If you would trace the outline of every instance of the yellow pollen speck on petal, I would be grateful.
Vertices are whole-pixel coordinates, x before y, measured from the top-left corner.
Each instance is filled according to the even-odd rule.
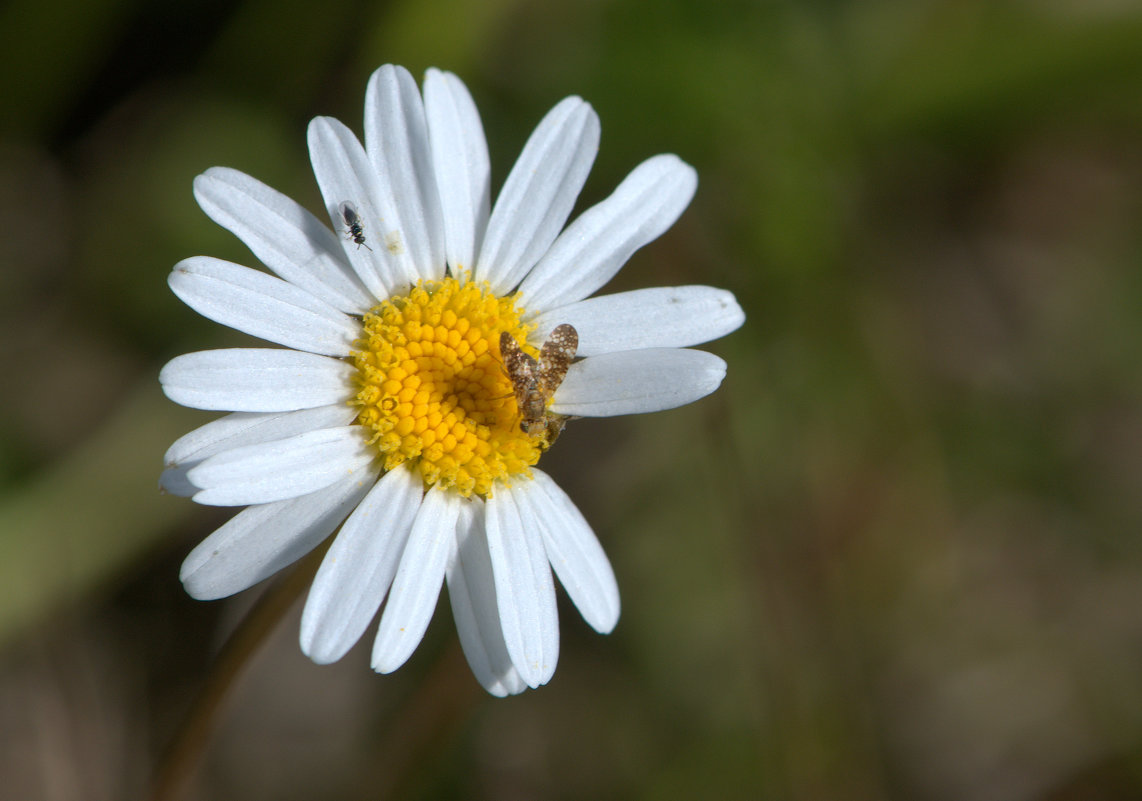
[[[357,369],[355,405],[361,407],[357,422],[373,431],[367,440],[376,448],[387,471],[407,463],[420,474],[426,486],[439,484],[464,496],[490,496],[494,482],[510,483],[512,477],[528,477],[543,451],[542,442],[521,430],[512,384],[502,364],[499,349],[500,333],[507,332],[518,342],[525,342],[529,327],[521,322],[522,310],[515,306],[515,296],[497,297],[486,283],[448,278],[437,281],[421,281],[406,295],[389,298],[364,315],[362,336],[351,356]]]

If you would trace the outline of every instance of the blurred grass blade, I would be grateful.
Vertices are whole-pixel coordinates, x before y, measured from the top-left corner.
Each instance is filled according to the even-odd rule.
[[[103,425],[66,457],[0,499],[0,644],[57,606],[78,597],[109,576],[154,543],[178,521],[195,512],[193,505],[160,494],[157,483],[162,454],[169,443],[191,426],[192,415],[174,408],[161,394],[157,382],[148,377]]]

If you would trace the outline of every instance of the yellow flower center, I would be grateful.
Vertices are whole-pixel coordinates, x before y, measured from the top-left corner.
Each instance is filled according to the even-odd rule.
[[[421,475],[427,487],[439,483],[469,498],[473,493],[489,498],[494,481],[530,475],[530,467],[538,461],[546,441],[523,433],[511,382],[500,358],[499,343],[501,332],[509,332],[533,357],[537,351],[524,343],[530,326],[522,324],[514,296],[497,297],[486,283],[445,278],[439,281],[420,280],[407,296],[391,297],[363,316],[363,335],[352,354],[359,390],[353,402],[361,407],[358,423],[372,430],[370,441],[378,450],[388,471],[408,461]]]

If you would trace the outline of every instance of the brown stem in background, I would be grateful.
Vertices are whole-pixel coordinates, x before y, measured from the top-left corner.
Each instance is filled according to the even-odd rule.
[[[213,669],[178,734],[160,763],[149,801],[175,801],[183,792],[190,775],[197,766],[207,745],[223,703],[230,689],[245,667],[311,582],[325,549],[319,548],[297,564],[295,568],[264,593],[228,639],[220,652]]]
[[[395,713],[386,729],[387,733],[376,748],[377,760],[365,777],[365,784],[377,798],[400,798],[412,795],[411,786],[423,781],[431,764],[439,764],[441,755],[470,717],[473,709],[487,696],[469,671],[458,640],[453,640],[438,657],[434,666],[419,684],[417,690]]]
[[[176,801],[183,793],[206,748],[227,694],[246,666],[311,582],[325,550],[320,547],[262,595],[221,649],[213,669],[175,739],[161,761],[148,801]],[[379,758],[365,778],[375,798],[392,797],[422,776],[430,754],[438,754],[452,740],[484,694],[467,668],[459,642],[455,640],[442,654],[417,689],[397,711],[378,750]]]

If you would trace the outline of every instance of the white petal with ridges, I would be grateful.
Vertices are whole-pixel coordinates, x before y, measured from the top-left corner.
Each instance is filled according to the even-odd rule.
[[[566,221],[597,154],[600,127],[597,115],[583,99],[572,96],[561,101],[545,116],[529,139],[507,179],[493,208],[476,267],[476,277],[488,281],[497,295],[509,294],[552,244]]]
[[[552,573],[539,532],[522,519],[515,495],[519,489],[496,485],[493,495],[485,504],[487,537],[504,640],[513,663],[525,682],[532,688],[545,684],[553,674],[558,658],[558,622]]]
[[[238,447],[287,438],[307,431],[349,425],[359,411],[345,403],[286,413],[255,413],[239,412],[228,415],[197,428],[175,441],[164,456],[165,469],[160,479],[160,485],[170,493],[191,496],[200,489],[189,482],[185,476],[188,471],[209,456]]]
[[[694,169],[672,154],[654,156],[636,167],[608,198],[584,212],[558,238],[520,286],[521,304],[524,308],[544,310],[586,298],[609,281],[637,249],[658,237],[670,227],[690,202],[697,185],[697,175]]]
[[[457,523],[461,505],[471,503],[454,492],[437,485],[426,494],[411,531],[389,593],[372,653],[372,668],[381,673],[392,672],[404,664],[420,642],[436,607],[449,558],[455,543]]]
[[[302,614],[300,640],[302,651],[319,665],[337,661],[359,640],[380,606],[391,583],[421,502],[423,487],[420,475],[403,466],[385,474],[346,521],[327,552],[315,577]]]
[[[499,697],[518,694],[528,687],[513,664],[504,641],[495,591],[495,581],[487,543],[483,501],[474,501],[462,507],[457,527],[456,545],[447,569],[448,595],[462,649],[475,677],[490,694]]]
[[[490,210],[490,159],[482,125],[477,108],[462,81],[451,73],[429,68],[424,83],[424,98],[429,137],[439,196],[442,205],[447,262],[455,270],[471,270],[482,242]]]
[[[351,364],[324,356],[285,349],[236,348],[194,352],[174,358],[161,369],[159,378],[166,396],[181,405],[199,409],[262,412],[292,411],[347,401],[354,393],[351,381],[355,368]]]
[[[721,384],[726,372],[725,362],[717,356],[702,351],[683,349],[648,349],[602,354],[572,364],[564,381],[557,391],[551,409],[556,414],[587,417],[602,417],[659,411],[685,405],[713,392]]]
[[[334,356],[348,356],[353,342],[360,334],[360,324],[310,293],[288,282],[259,271],[210,257],[194,257],[178,262],[168,280],[171,289],[186,304],[204,316],[229,327],[278,344],[308,352]]]
[[[359,477],[350,477],[310,494],[275,503],[251,506],[238,513],[198,545],[183,562],[179,577],[189,595],[200,600],[211,600],[225,597],[247,589],[302,557],[324,540],[357,504],[375,480],[376,472],[370,472]]]
[[[444,232],[437,187],[429,145],[423,100],[414,79],[405,68],[386,64],[374,72],[368,83],[365,107],[365,148],[379,181],[377,185],[379,193],[375,198],[379,215],[376,225],[379,246],[389,260],[401,265],[397,272],[432,279],[443,278],[445,265]]]
[[[644,289],[595,297],[547,311],[536,318],[532,342],[543,342],[557,325],[567,323],[575,327],[579,335],[578,356],[583,357],[618,351],[654,348],[683,348],[717,339],[737,329],[745,320],[744,313],[731,292],[703,285]]]
[[[274,502],[310,493],[367,469],[376,454],[367,443],[360,425],[312,431],[284,439],[236,448],[211,456],[187,473],[188,481],[203,489],[193,496],[195,501],[204,504],[228,506]]]
[[[240,412],[227,415],[197,428],[175,441],[164,454],[164,464],[173,466],[192,461],[199,461],[213,454],[236,447],[280,439],[313,430],[348,425],[358,413],[357,409],[345,403],[286,413],[254,413]]]
[[[385,222],[380,207],[381,189],[378,178],[364,149],[351,130],[333,117],[317,117],[310,122],[307,133],[312,166],[333,225],[341,232],[343,248],[354,270],[368,289],[379,299],[404,292],[417,276],[406,261],[393,259],[384,245]],[[351,203],[359,219],[365,244],[359,244],[350,239],[341,210],[342,203]]]
[[[528,506],[539,527],[551,566],[573,602],[589,625],[604,634],[611,632],[619,619],[620,600],[618,587],[613,570],[606,555],[586,520],[563,490],[545,473],[534,468],[530,492],[517,494],[521,507]]]
[[[213,167],[194,180],[194,194],[199,204],[212,219],[238,236],[262,263],[279,276],[342,311],[360,314],[376,303],[349,265],[336,235],[310,212],[288,197],[251,177],[231,168]]]

